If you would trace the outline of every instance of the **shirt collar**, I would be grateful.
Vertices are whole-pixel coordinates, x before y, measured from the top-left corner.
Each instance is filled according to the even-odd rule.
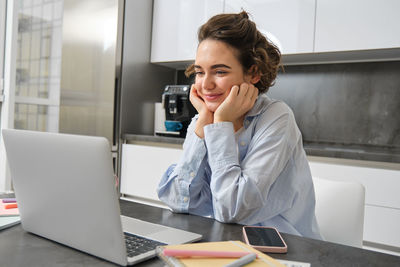
[[[263,112],[266,108],[267,107],[267,103],[270,102],[270,98],[265,94],[260,94],[257,98],[257,99],[254,105],[250,111],[245,115],[245,119],[248,118],[250,118],[249,119],[258,115]]]

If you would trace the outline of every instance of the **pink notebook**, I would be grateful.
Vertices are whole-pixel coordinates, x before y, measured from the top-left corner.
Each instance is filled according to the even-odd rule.
[[[19,210],[18,208],[6,209],[5,210],[5,205],[9,204],[11,203],[3,203],[0,198],[0,216],[12,216],[19,215]]]

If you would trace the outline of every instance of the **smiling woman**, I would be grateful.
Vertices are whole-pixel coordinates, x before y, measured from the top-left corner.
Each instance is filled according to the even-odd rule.
[[[249,225],[259,225],[276,227],[280,231],[315,238],[321,238],[315,216],[315,195],[309,167],[302,144],[301,134],[296,124],[293,113],[285,103],[268,98],[264,93],[273,85],[279,67],[280,51],[260,33],[253,22],[249,20],[247,12],[236,14],[223,14],[214,16],[200,28],[198,37],[199,41],[195,63],[186,70],[187,75],[195,74],[195,83],[191,86],[190,101],[198,112],[189,126],[183,148],[183,154],[179,162],[169,167],[159,183],[158,197],[176,212],[184,212],[214,218],[222,222],[231,222]]]
[[[196,76],[195,83],[192,87],[190,99],[195,108],[199,111],[200,116],[206,117],[206,125],[210,122],[231,121],[234,125],[235,131],[239,130],[243,124],[244,114],[253,106],[258,94],[258,89],[253,85],[261,79],[258,73],[251,74],[245,73],[241,64],[236,57],[234,49],[223,42],[210,39],[200,42],[197,52],[194,68]],[[204,138],[203,125],[197,122],[196,133],[199,137]],[[227,99],[231,101],[229,106],[224,105],[220,106]],[[240,91],[238,85],[243,85]],[[235,93],[230,94],[233,89]]]

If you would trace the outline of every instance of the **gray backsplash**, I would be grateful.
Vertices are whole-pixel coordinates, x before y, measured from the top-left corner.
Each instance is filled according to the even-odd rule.
[[[274,86],[270,88],[268,95],[273,98],[283,100],[292,108],[303,137],[304,145],[308,155],[392,162],[400,162],[400,60],[390,62],[379,62],[309,65],[285,66],[279,75]],[[182,71],[178,71],[178,83],[191,83],[184,76]]]

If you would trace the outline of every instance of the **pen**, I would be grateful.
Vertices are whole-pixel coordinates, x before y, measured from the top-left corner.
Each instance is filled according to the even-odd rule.
[[[17,204],[18,203],[14,203],[10,204],[7,204],[3,207],[6,209],[13,209],[18,207]]]
[[[257,257],[258,256],[254,253],[252,253],[235,260],[235,261],[228,264],[223,267],[239,267],[250,263],[256,259]]]
[[[166,248],[162,251],[165,256],[178,257],[207,257],[228,258],[238,258],[254,253],[241,251],[236,252],[232,251],[220,251],[198,250],[190,250],[170,249]]]
[[[16,202],[16,198],[5,198],[1,200],[3,201],[1,202],[6,203],[15,203]]]

